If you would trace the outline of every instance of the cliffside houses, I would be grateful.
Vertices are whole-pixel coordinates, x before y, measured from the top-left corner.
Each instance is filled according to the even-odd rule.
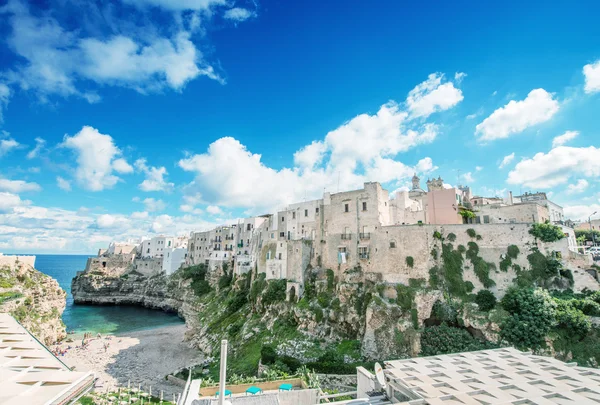
[[[550,221],[561,224],[564,218],[561,207],[549,201],[544,193],[526,194],[516,197],[509,193],[505,198],[473,196],[469,187],[450,187],[440,178],[427,180],[427,192],[421,188],[419,176],[412,179],[412,189],[396,192],[393,198],[378,182],[367,182],[362,189],[334,193],[324,192],[323,198],[292,204],[276,213],[246,218],[234,224],[222,225],[210,230],[193,232],[187,237],[158,236],[140,241],[113,243],[96,258],[91,259],[87,267],[117,268],[119,272],[126,266],[146,275],[161,273],[171,274],[183,265],[205,264],[211,269],[231,269],[238,275],[255,270],[265,274],[267,279],[287,279],[289,288],[300,296],[304,283],[304,271],[309,265],[344,271],[358,266],[365,271],[376,273],[389,282],[408,282],[409,278],[427,278],[429,269],[436,264],[429,254],[435,241],[432,236],[435,231],[455,234],[457,244],[467,245],[471,240],[465,230],[475,228],[477,233],[485,236],[480,249],[486,260],[497,261],[510,244],[537,243],[528,232],[532,223]],[[562,226],[567,238],[551,248],[566,257],[572,252],[576,252],[574,229]],[[407,257],[411,257],[412,266],[407,265]]]

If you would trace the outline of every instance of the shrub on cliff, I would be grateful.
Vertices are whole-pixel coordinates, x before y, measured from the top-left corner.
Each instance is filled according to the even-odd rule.
[[[278,302],[285,301],[286,297],[286,288],[287,282],[284,278],[283,280],[271,280],[268,284],[266,292],[262,295],[262,303],[266,306]]]
[[[495,307],[497,301],[495,295],[491,291],[487,290],[480,290],[476,295],[475,301],[477,304],[480,310],[487,312]]]
[[[572,306],[570,301],[556,300],[556,316],[557,328],[562,329],[561,334],[566,339],[570,341],[577,341],[582,339],[591,331],[591,323],[587,316],[580,310]]]
[[[559,240],[565,237],[563,230],[558,226],[547,223],[533,223],[530,229],[529,233],[538,239],[544,242],[554,242]]]
[[[465,329],[450,327],[444,323],[438,326],[426,327],[421,335],[421,356],[428,356],[480,350],[496,348],[498,346],[488,341],[481,341],[475,338]]]
[[[513,287],[509,289],[501,302],[503,308],[511,314],[501,325],[500,337],[505,341],[514,346],[522,350],[532,349],[535,350],[545,347],[545,338],[548,334],[555,323],[555,304],[549,295],[547,291],[539,289],[521,289]]]

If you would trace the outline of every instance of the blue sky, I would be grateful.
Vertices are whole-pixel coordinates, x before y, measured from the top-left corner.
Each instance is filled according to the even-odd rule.
[[[600,117],[600,27],[597,23],[598,2],[505,2],[453,2],[448,4],[383,1],[371,6],[357,1],[124,0],[108,2],[69,0],[32,2],[0,0],[0,251],[88,253],[112,240],[163,233],[181,234],[249,215],[270,212],[305,198],[317,198],[327,190],[359,188],[364,181],[380,181],[391,191],[407,186],[415,170],[422,178],[442,176],[448,185],[469,184],[477,195],[502,195],[506,192],[545,191],[575,220],[600,210]]]

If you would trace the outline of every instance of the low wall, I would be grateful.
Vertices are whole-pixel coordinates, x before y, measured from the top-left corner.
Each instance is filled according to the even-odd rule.
[[[20,263],[31,266],[33,269],[35,266],[36,256],[32,255],[4,255],[0,254],[0,267],[8,265],[12,267],[13,266]]]
[[[225,387],[234,394],[245,393],[247,389],[253,386],[260,388],[264,391],[278,391],[280,384],[292,384],[294,389],[302,389],[306,387],[302,379],[299,378],[261,382],[245,384],[229,385]],[[205,396],[214,397],[219,389],[219,386],[213,386],[209,387],[204,387],[200,389],[200,395]]]

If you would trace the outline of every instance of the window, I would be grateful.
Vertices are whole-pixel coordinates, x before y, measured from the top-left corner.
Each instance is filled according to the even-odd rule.
[[[339,247],[338,250],[339,253],[346,253],[346,247]]]
[[[271,259],[271,251],[267,251],[266,259],[269,260]]]
[[[281,260],[282,260],[282,253],[279,253],[278,255],[278,259]]]
[[[360,259],[367,259],[369,258],[368,247],[358,247],[358,254]]]
[[[271,236],[271,239],[274,239],[274,234],[272,231],[270,238]]]
[[[390,248],[396,248],[396,242],[394,241],[390,241]]]
[[[285,219],[282,215],[281,220],[281,222],[284,222],[284,218]]]
[[[296,213],[294,212],[292,212],[292,219],[295,219],[296,217]]]
[[[490,220],[489,215],[484,215],[483,218],[483,222],[486,224],[490,223]]]
[[[315,212],[318,214],[319,212],[319,207],[317,207]]]
[[[252,224],[251,226],[251,224],[247,224],[247,231],[250,231],[251,229]]]
[[[349,212],[349,204],[346,203],[345,206],[345,212]]]
[[[308,209],[305,209],[304,216],[307,217],[308,217]]]
[[[367,210],[367,202],[362,202],[362,210],[365,211]]]
[[[285,235],[285,233],[284,232],[280,232],[279,236],[282,237],[286,236]]]

